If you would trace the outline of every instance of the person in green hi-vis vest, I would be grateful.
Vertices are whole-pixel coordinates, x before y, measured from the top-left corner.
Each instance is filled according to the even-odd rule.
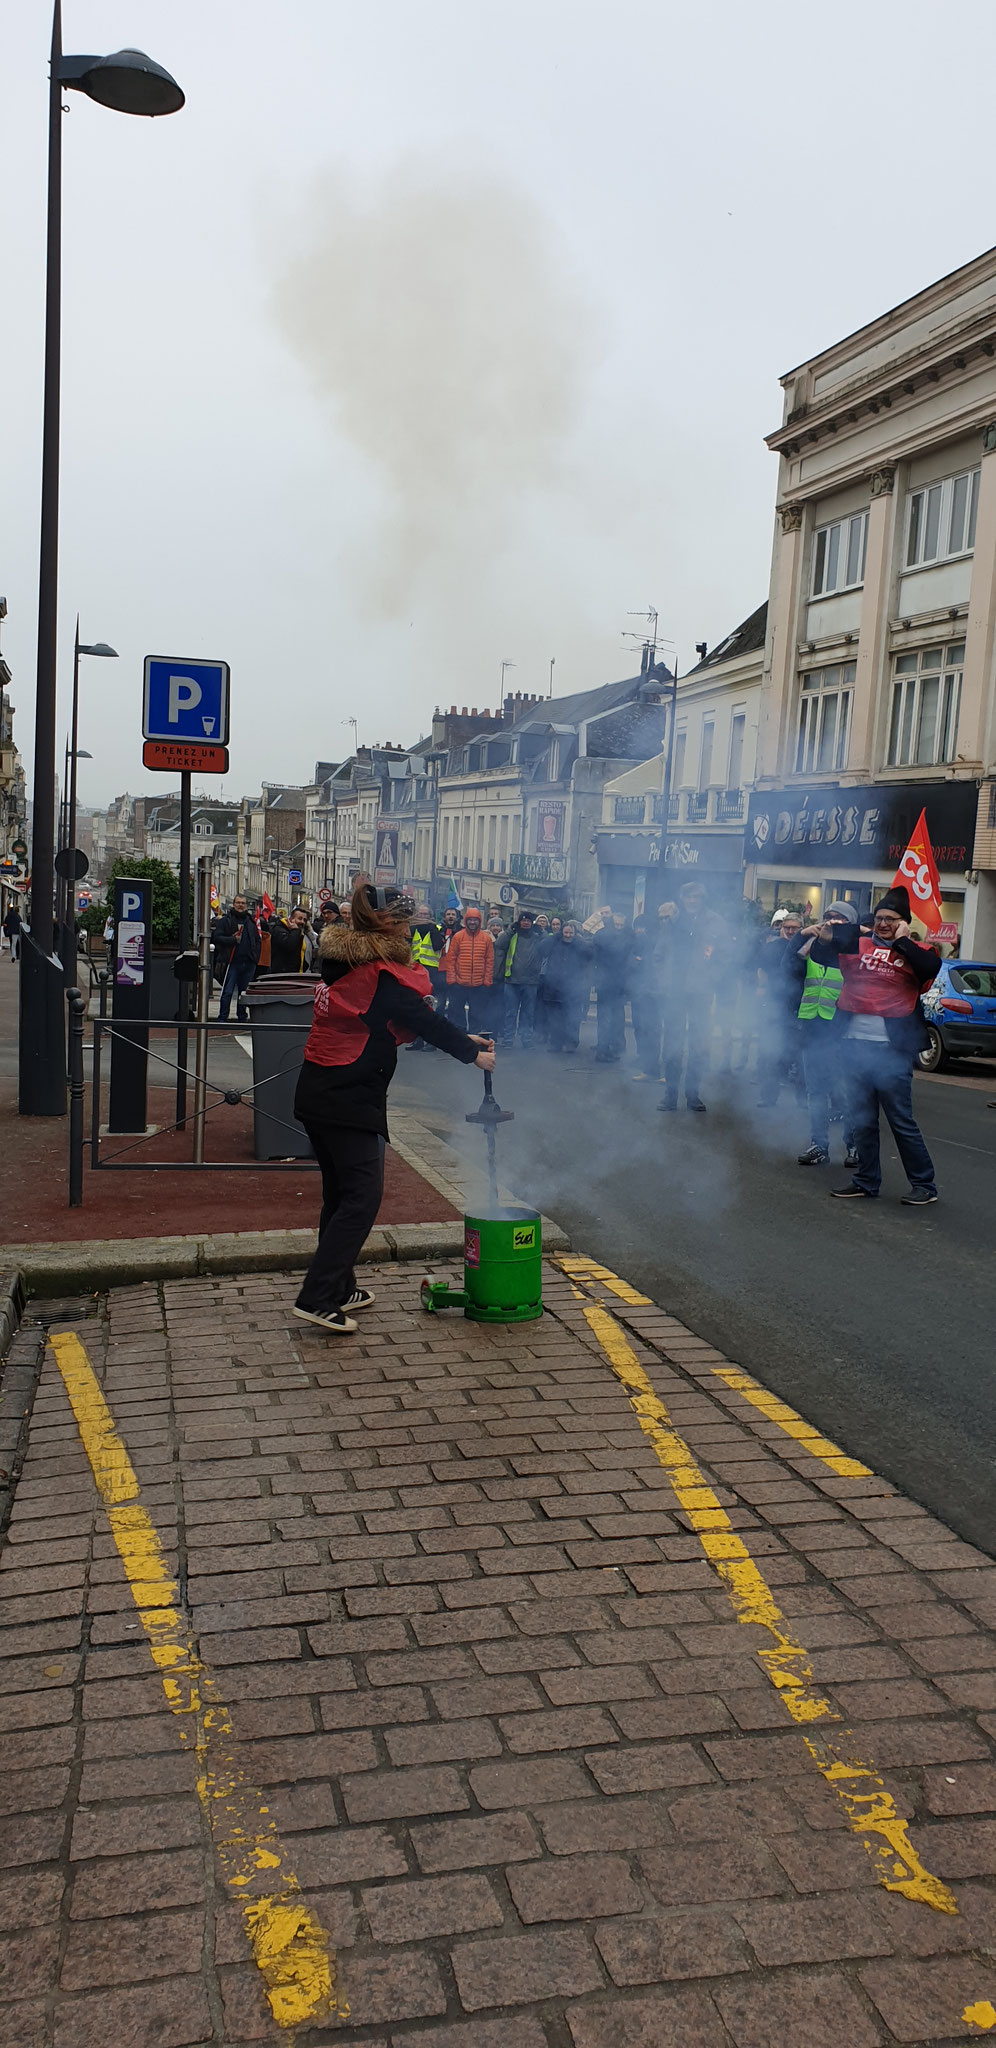
[[[853,1168],[858,1164],[852,1143],[837,1033],[832,1028],[845,978],[838,964],[822,965],[811,959],[812,945],[821,927],[815,925],[805,928],[798,951],[806,963],[806,972],[798,1014],[810,1129],[810,1147],[798,1157],[800,1165],[817,1166],[828,1163],[830,1156],[830,1122],[843,1118],[846,1166]],[[857,926],[858,916],[852,904],[838,900],[827,907],[825,923],[842,927]]]

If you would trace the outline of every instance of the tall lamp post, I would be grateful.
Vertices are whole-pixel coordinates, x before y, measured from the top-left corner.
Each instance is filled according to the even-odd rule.
[[[79,615],[77,614],[74,648],[74,654],[68,828],[68,846],[75,849],[77,814],[77,776],[76,763],[79,758],[92,758],[78,747],[79,656],[117,658],[117,651],[105,642],[86,644],[79,642]]]
[[[79,672],[80,656],[117,658],[117,651],[105,642],[81,643],[79,636],[79,614],[77,614],[75,630],[71,730],[68,765],[68,802],[65,844],[71,855],[76,851],[77,801],[77,761],[93,757],[78,745]],[[64,922],[62,954],[67,983],[72,983],[76,972],[76,944],[75,923],[76,879],[68,875],[64,882]]]
[[[140,51],[123,50],[108,56],[63,54],[60,0],[55,0],[51,52],[48,171],[48,203],[39,601],[33,792],[31,926],[20,956],[19,1111],[26,1115],[62,1115],[67,1111],[63,965],[54,955],[54,876],[60,387],[61,353],[61,180],[63,92],[75,89],[114,111],[152,117],[174,113],[184,105],[184,95],[174,78]]]

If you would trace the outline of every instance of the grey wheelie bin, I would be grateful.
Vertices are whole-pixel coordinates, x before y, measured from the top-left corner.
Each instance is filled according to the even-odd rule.
[[[294,1118],[293,1105],[297,1081],[311,1024],[316,980],[307,974],[265,977],[248,985],[245,999],[250,1012],[252,1048],[254,1105],[254,1150],[256,1159],[313,1157],[308,1136]]]

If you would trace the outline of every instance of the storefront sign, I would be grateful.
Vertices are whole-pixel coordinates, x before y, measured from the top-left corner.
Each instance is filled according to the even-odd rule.
[[[536,854],[554,857],[562,855],[563,847],[566,806],[564,801],[548,800],[539,800],[536,813]]]
[[[895,867],[905,850],[923,808],[939,869],[964,870],[971,867],[978,795],[974,782],[957,783],[876,785],[847,788],[838,785],[752,793],[744,842],[744,860],[766,866],[802,867],[845,873],[840,861],[846,855],[846,868],[858,871]]]
[[[381,879],[392,879],[397,870],[399,827],[378,820],[376,831],[375,869]]]
[[[670,869],[688,869],[716,873],[737,872],[742,868],[744,855],[742,832],[669,833],[665,839],[663,865]],[[661,865],[662,843],[659,834],[643,832],[603,831],[596,834],[597,856],[601,866],[630,866],[644,869]]]

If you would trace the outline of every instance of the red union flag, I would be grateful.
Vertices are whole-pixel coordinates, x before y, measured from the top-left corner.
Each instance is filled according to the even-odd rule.
[[[908,891],[913,914],[930,932],[936,934],[942,923],[941,890],[937,868],[927,828],[925,810],[922,810],[915,829],[892,883],[892,887],[905,886]]]

